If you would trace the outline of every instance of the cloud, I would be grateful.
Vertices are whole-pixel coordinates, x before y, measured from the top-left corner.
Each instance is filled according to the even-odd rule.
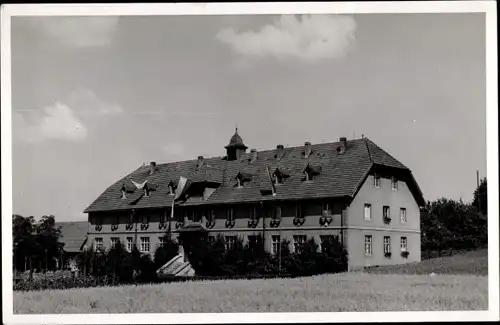
[[[71,93],[66,100],[55,102],[52,106],[45,107],[41,110],[15,110],[13,116],[13,128],[15,137],[29,143],[36,143],[48,140],[52,140],[56,139],[76,142],[85,139],[88,134],[88,130],[83,121],[79,118],[85,115],[95,117],[100,117],[119,114],[123,112],[122,107],[115,103],[109,103],[102,100],[93,92],[87,89],[80,89]]]
[[[31,123],[26,120],[22,114],[16,112],[13,116],[13,128],[16,135],[26,142],[33,143],[55,139],[66,140],[76,142],[85,139],[88,133],[86,126],[81,121],[70,107],[58,102],[51,106],[44,108],[41,118],[35,123]]]
[[[343,56],[353,43],[355,39],[356,21],[349,16],[333,15],[310,15],[302,16],[302,19],[298,19],[293,15],[282,15],[278,21],[263,27],[257,32],[252,31],[238,32],[232,28],[224,29],[217,34],[217,39],[226,44],[236,53],[242,56],[252,58],[260,58],[268,56],[279,58],[296,58],[308,61],[337,58]]]
[[[45,17],[38,21],[37,27],[54,39],[66,46],[79,48],[84,47],[98,47],[107,46],[112,40],[115,34],[120,18],[111,16],[101,17],[97,16],[91,17],[76,17]]]

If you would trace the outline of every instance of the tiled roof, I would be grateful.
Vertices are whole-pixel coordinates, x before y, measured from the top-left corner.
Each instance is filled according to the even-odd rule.
[[[201,169],[197,169],[197,160],[158,164],[155,172],[149,176],[149,166],[144,166],[139,168],[106,189],[84,212],[89,212],[171,206],[173,196],[169,194],[168,185],[170,181],[177,181],[181,175],[195,181],[205,180],[221,184],[205,201],[192,197],[180,205],[221,204],[242,202],[255,202],[269,200],[288,200],[352,196],[360,185],[373,165],[381,165],[407,171],[411,175],[410,170],[397,160],[368,139],[347,140],[347,149],[343,154],[336,151],[340,146],[340,142],[311,145],[312,151],[308,158],[304,158],[304,146],[285,148],[281,159],[275,159],[276,150],[259,151],[255,162],[250,161],[251,153],[244,153],[239,160],[229,161],[223,157],[205,158]],[[130,184],[130,180],[140,183],[147,180],[158,185],[158,189],[145,198],[143,191],[139,190],[122,199],[120,191],[124,183]],[[290,174],[283,184],[276,185],[276,196],[262,195],[261,190],[270,190],[270,183],[266,168],[272,173],[278,168]],[[320,170],[313,182],[304,182],[304,170],[308,164]],[[244,184],[244,188],[238,188],[236,177],[239,172],[252,175],[252,179]]]
[[[61,235],[60,242],[64,243],[64,251],[69,252],[79,252],[82,245],[85,242],[87,233],[89,228],[89,223],[86,221],[79,221],[77,222],[58,222],[54,225],[57,227],[61,227]]]

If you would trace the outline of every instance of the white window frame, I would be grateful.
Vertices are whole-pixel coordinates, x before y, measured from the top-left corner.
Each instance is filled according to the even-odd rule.
[[[365,203],[364,208],[364,220],[366,221],[370,221],[372,220],[371,215],[371,204]]]
[[[97,251],[103,250],[104,248],[103,238],[101,237],[98,237],[94,238],[94,250]]]
[[[127,244],[127,251],[130,252],[132,251],[133,245],[133,237],[128,237],[126,238]]]
[[[389,253],[391,253],[391,237],[389,236],[384,236],[383,240],[383,244],[384,254]]]
[[[408,250],[408,241],[407,237],[401,237],[400,242],[400,246],[401,252],[407,252]]]
[[[231,235],[229,236],[225,236],[225,238],[226,250],[227,250],[231,249],[234,245],[236,241],[236,236]]]
[[[397,178],[393,177],[392,176],[391,183],[391,188],[393,191],[397,191],[398,189],[398,182]]]
[[[163,237],[159,237],[158,240],[158,247],[163,247],[165,243],[165,238]]]
[[[146,253],[150,252],[150,238],[148,237],[140,237],[140,252]]]
[[[119,241],[119,237],[112,237],[110,238],[111,246],[110,244],[111,248],[113,248],[117,245]]]
[[[272,246],[272,253],[273,255],[278,253],[279,249],[280,249],[281,241],[280,235],[273,235],[271,236]]]
[[[390,206],[383,206],[383,212],[382,214],[383,218],[391,218],[390,213]],[[387,210],[387,216],[385,213]]]
[[[364,244],[365,256],[372,256],[373,250],[373,239],[372,235],[365,235],[364,238]]]
[[[374,179],[374,187],[376,188],[380,188],[381,186],[381,180],[380,175],[376,174],[375,173],[373,177]]]
[[[234,212],[233,207],[230,207],[226,209],[226,220],[230,221],[234,220]]]
[[[400,208],[400,223],[405,224],[407,223],[407,212],[406,208]]]
[[[307,236],[305,235],[295,235],[293,236],[294,246],[294,252],[298,252],[298,248],[299,249],[301,245],[305,244],[307,241]]]

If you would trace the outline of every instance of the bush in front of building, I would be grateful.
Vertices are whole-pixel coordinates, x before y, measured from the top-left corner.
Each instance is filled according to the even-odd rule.
[[[163,244],[156,249],[154,255],[154,264],[156,269],[157,269],[164,265],[177,255],[179,250],[179,246],[177,242],[172,238],[170,234],[167,233],[163,238]]]

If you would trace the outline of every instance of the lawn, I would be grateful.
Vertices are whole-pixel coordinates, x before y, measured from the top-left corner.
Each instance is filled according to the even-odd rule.
[[[365,269],[364,272],[368,273],[385,274],[429,274],[433,272],[437,274],[470,274],[487,276],[488,272],[488,253],[487,248],[475,251],[471,251],[450,256],[426,260],[416,263],[410,263],[401,265],[387,266],[373,267]]]
[[[252,312],[330,312],[353,311],[439,311],[462,310],[487,310],[488,303],[487,250],[473,252],[398,266],[380,267],[358,272],[290,279],[226,280],[99,288],[92,288],[37,292],[14,292],[14,314],[77,313],[153,313]]]

